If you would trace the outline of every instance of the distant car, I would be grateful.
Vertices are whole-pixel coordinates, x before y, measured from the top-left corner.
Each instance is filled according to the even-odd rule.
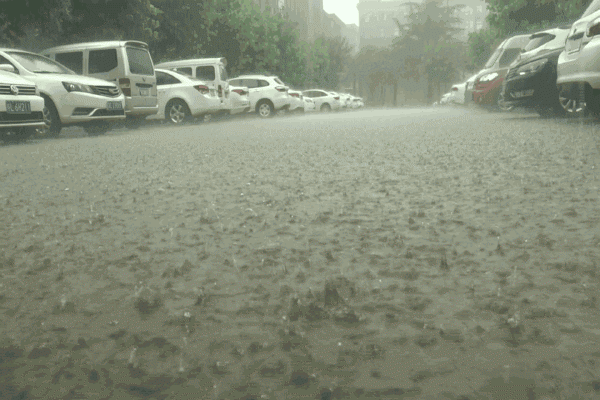
[[[519,59],[511,65],[503,84],[501,93],[504,103],[511,108],[515,107],[533,109],[543,116],[561,115],[564,111],[560,104],[557,86],[557,64],[559,56],[564,49],[565,41],[569,31],[569,26],[545,30],[531,35],[530,42],[524,49]]]
[[[158,105],[159,109],[158,113],[147,118],[150,119],[163,119],[174,124],[179,124],[190,120],[193,118],[203,117],[208,114],[214,114],[220,111],[221,106],[221,102],[218,96],[210,93],[209,88],[204,82],[170,70],[155,68],[158,96]]]
[[[303,96],[304,106],[305,113],[306,112],[312,112],[316,111],[316,107],[315,103],[313,99],[305,96]]]
[[[277,76],[269,75],[242,75],[229,81],[231,85],[248,87],[251,111],[254,111],[259,116],[263,118],[273,117],[277,111],[284,109],[289,109],[291,100],[288,93],[289,87],[284,84]]]
[[[440,100],[438,104],[442,105],[446,105],[450,103],[450,99],[452,94],[452,92],[448,92],[441,96]]]
[[[340,96],[340,104],[341,108],[345,110],[351,108],[351,104],[353,96],[349,94],[342,93],[338,96]]]
[[[6,72],[3,66],[0,70],[0,140],[7,142],[23,141],[35,133],[36,129],[45,127],[43,116],[44,104],[43,98],[38,95],[38,90],[35,84],[12,73]]]
[[[246,113],[251,109],[250,105],[248,87],[234,86],[230,84],[229,87],[230,92],[229,97],[230,106],[229,113],[231,115]]]
[[[593,0],[579,19],[573,24],[567,37],[565,49],[560,55],[557,62],[557,83],[559,94],[559,100],[563,109],[570,115],[585,115],[589,113],[596,115],[600,115],[600,104],[597,93],[600,88],[600,33],[600,0]]]
[[[467,91],[467,87],[475,81],[476,75],[474,75],[462,83],[454,84],[451,88],[451,95],[449,101],[450,103],[463,105],[468,103]]]
[[[0,65],[6,65],[3,70],[11,72],[36,84],[41,95],[45,100],[44,117],[47,126],[39,131],[49,136],[58,136],[63,126],[71,125],[80,126],[90,135],[97,135],[105,133],[110,127],[110,122],[125,120],[125,98],[119,87],[114,83],[91,77],[79,75],[55,61],[38,54],[21,50],[9,49],[0,49]]]
[[[318,111],[324,112],[328,112],[334,110],[339,110],[340,106],[339,100],[339,96],[330,93],[324,90],[318,89],[311,89],[303,91],[303,95],[306,97],[312,98],[315,103],[315,106]],[[338,99],[334,98],[338,97]]]
[[[483,70],[478,73],[474,83],[473,94],[473,100],[476,104],[493,108],[499,106],[498,102],[503,81],[509,66],[517,57],[529,41],[529,35],[518,35],[505,40],[500,44],[485,65]]]
[[[289,112],[303,113],[305,112],[304,97],[301,91],[291,90],[288,91],[288,92],[290,96],[290,103]]]
[[[355,109],[361,108],[365,106],[363,99],[360,97],[355,97],[352,101],[352,108]]]

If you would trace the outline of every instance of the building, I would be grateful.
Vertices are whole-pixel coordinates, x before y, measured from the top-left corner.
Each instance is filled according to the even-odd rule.
[[[342,36],[346,38],[349,44],[353,49],[352,53],[354,54],[358,53],[359,49],[360,40],[359,31],[359,26],[355,24],[346,24],[342,31]]]
[[[359,26],[360,48],[367,46],[385,47],[391,45],[395,37],[400,36],[400,31],[396,19],[401,24],[406,23],[414,7],[418,6],[423,0],[360,0],[357,6],[359,13]],[[481,29],[484,25],[487,9],[485,1],[481,0],[446,0],[445,4],[451,6],[461,6],[457,16],[462,20],[461,25],[462,31],[458,38],[465,41],[468,37],[468,33]]]
[[[283,1],[281,0],[253,0],[254,3],[260,7],[261,11],[265,12],[265,10],[269,9],[272,14],[278,12],[283,5]]]
[[[335,14],[330,14],[324,11],[323,10],[323,15],[322,22],[323,20],[322,29],[322,36],[333,38],[334,37],[341,37],[342,33],[346,26],[344,22]]]
[[[287,15],[290,20],[297,23],[300,39],[306,41],[312,41],[323,35],[323,0],[286,0],[283,4],[283,13]]]

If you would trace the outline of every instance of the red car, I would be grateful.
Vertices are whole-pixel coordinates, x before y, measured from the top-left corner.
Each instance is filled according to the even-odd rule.
[[[483,70],[479,72],[474,84],[473,93],[473,101],[477,104],[484,106],[493,107],[498,105],[502,84],[511,63],[518,57],[522,49],[528,44],[530,35],[519,35],[505,40],[495,51],[485,65]]]

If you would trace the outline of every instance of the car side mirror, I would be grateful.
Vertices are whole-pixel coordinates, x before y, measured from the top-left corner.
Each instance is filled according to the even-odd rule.
[[[16,70],[14,66],[10,64],[0,64],[0,70],[13,73],[16,73]]]

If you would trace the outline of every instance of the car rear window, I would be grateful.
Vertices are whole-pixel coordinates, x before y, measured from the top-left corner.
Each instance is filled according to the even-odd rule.
[[[83,74],[83,52],[79,51],[77,52],[59,53],[55,55],[55,60],[70,69],[79,74]]]
[[[215,69],[214,66],[198,66],[196,70],[196,78],[201,80],[214,81],[216,77]]]
[[[114,69],[118,66],[117,53],[117,49],[106,49],[102,50],[89,50],[89,61],[88,70],[90,74],[97,73],[101,73],[108,72]]]
[[[498,47],[490,57],[486,63],[484,67],[485,68],[491,68],[495,63],[498,58],[502,52],[503,50],[503,43]]]
[[[145,75],[154,75],[154,71],[151,57],[149,53],[145,48],[131,47],[126,47],[126,50],[130,72],[134,74]]]
[[[265,80],[258,80],[258,86],[261,87],[265,87],[269,86],[269,82]]]
[[[279,84],[284,85],[284,83],[278,78],[273,79]]]
[[[175,68],[175,71],[179,73],[187,75],[191,77],[192,77],[192,68],[190,67],[177,67],[179,68]]]

